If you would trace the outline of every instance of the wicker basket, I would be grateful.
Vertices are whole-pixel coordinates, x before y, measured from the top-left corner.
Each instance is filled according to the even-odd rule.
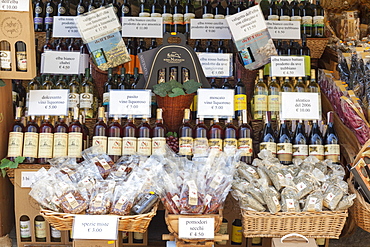
[[[310,57],[313,59],[317,59],[321,58],[322,54],[323,54],[328,42],[328,38],[307,38],[307,45],[309,48],[311,53]],[[299,43],[301,44],[301,40]]]
[[[159,203],[156,203],[152,210],[149,213],[137,215],[119,216],[118,231],[134,232],[138,232],[142,233],[146,232],[149,225],[152,219],[156,214]],[[48,210],[42,209],[41,208],[40,213],[54,228],[61,231],[64,230],[72,230],[73,222],[75,214],[60,213]]]
[[[48,164],[20,164],[19,163],[18,168],[12,169],[7,169],[7,175],[9,178],[12,184],[14,185],[14,177],[15,169],[39,169],[43,168],[48,169],[50,168],[50,165]]]
[[[280,238],[289,233],[298,233],[310,238],[334,238],[338,239],[340,235],[348,214],[347,210],[345,211],[334,212],[330,211],[316,212],[280,212],[274,215],[268,212],[259,212],[242,210],[242,220],[244,235],[246,238],[261,237],[265,237],[269,238],[276,237]]]

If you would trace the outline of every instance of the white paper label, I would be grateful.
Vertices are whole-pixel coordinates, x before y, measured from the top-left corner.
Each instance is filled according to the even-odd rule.
[[[301,191],[307,187],[305,183],[301,182],[297,184],[296,187],[298,190],[299,191]]]
[[[151,100],[151,90],[110,90],[109,115],[123,115],[144,116],[150,116],[151,114],[150,108]]]
[[[117,240],[118,230],[118,216],[106,215],[75,215],[73,223],[73,239],[94,239],[113,240]]]
[[[157,38],[163,38],[163,20],[162,18],[158,18],[152,17],[153,18],[143,17],[123,17],[122,20],[122,37],[126,37]]]
[[[214,218],[181,218],[180,216],[179,221],[179,238],[184,239],[214,239]]]
[[[21,172],[21,187],[24,188],[30,188],[32,183],[31,182],[36,173],[37,172]]]
[[[266,21],[266,24],[268,28],[268,30],[272,39],[292,39],[296,40],[301,39],[301,32],[300,28],[301,26],[299,21]]]
[[[44,54],[43,73],[54,74],[79,74],[80,58],[80,53],[78,52],[68,52],[50,51],[46,51]]]
[[[191,19],[191,21],[190,28],[191,26],[190,34],[190,38],[193,39],[231,39],[231,35],[228,24],[227,23],[225,19]]]
[[[67,114],[68,100],[68,96],[69,90],[65,89],[54,89],[50,90],[30,90],[29,97],[29,105],[28,114],[31,116],[43,116],[47,115],[54,116],[65,116],[69,114]]]
[[[319,112],[320,107],[319,94],[317,93],[306,93],[288,92],[280,93],[281,97],[281,119],[297,120],[302,119],[304,120],[309,119],[322,119]]]
[[[272,56],[271,59],[271,76],[280,77],[304,77],[305,75],[305,58],[302,56]]]
[[[79,38],[81,37],[79,32],[75,21],[77,17],[72,16],[54,16],[53,27],[53,32],[52,36],[55,38],[56,37],[69,38]]]
[[[0,0],[0,10],[11,11],[23,11],[28,12],[30,3],[28,0]]]
[[[219,116],[234,116],[234,90],[230,89],[198,89],[198,101],[197,110],[198,116],[210,117]]]
[[[206,77],[228,77],[232,76],[233,70],[232,71],[233,65],[232,63],[233,59],[232,57],[234,55],[231,53],[226,53],[222,54],[218,53],[197,53],[200,62],[203,70]]]

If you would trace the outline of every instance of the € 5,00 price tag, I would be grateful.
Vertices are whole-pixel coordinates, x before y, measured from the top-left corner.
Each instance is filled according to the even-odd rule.
[[[68,99],[69,89],[53,89],[51,90],[30,90],[29,95],[29,105],[28,114],[31,116],[67,116]]]

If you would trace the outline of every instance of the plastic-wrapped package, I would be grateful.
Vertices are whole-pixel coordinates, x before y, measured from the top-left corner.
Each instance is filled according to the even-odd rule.
[[[335,210],[339,202],[345,194],[344,190],[337,184],[329,184],[324,194],[324,196],[323,205],[327,208],[331,210]]]
[[[300,212],[300,208],[299,203],[297,196],[297,189],[289,186],[284,188],[281,193],[281,207],[283,212]]]
[[[205,208],[205,206],[204,201],[208,199],[209,198],[204,198],[204,192],[200,191],[198,185],[195,180],[189,180],[187,181],[186,181],[182,189],[180,196],[180,213],[183,214],[202,214]]]
[[[323,203],[323,193],[320,191],[322,190],[316,190],[307,196],[303,210],[303,211],[308,212],[320,212],[322,211]]]
[[[126,179],[127,177],[132,171],[135,167],[139,166],[140,162],[145,162],[146,158],[145,156],[133,155],[125,155],[120,158],[113,166],[111,171],[107,179],[111,179],[120,180]]]
[[[129,215],[131,211],[132,206],[133,208],[134,198],[135,198],[137,193],[135,190],[127,188],[127,186],[123,185],[117,185],[115,189],[111,208],[110,209],[110,213],[113,214],[122,216],[127,215]]]
[[[250,183],[242,179],[238,178],[236,178],[232,183],[232,189],[234,190],[238,190],[243,193],[245,193],[247,189],[247,187]]]
[[[356,199],[356,194],[349,194],[351,195],[347,195],[343,196],[343,197],[338,204],[335,210],[338,211],[346,210],[352,206],[354,202],[355,197]]]
[[[260,177],[256,170],[257,169],[252,166],[248,165],[247,164],[243,162],[239,162],[239,164],[237,170],[238,173],[240,178],[244,178],[246,180],[250,182],[251,181],[254,179],[259,179]]]
[[[89,204],[87,211],[88,214],[97,215],[107,214],[109,211],[112,203],[113,197],[113,193],[115,188],[115,184],[116,184],[114,180],[108,180],[104,181],[101,181],[96,184],[95,185],[90,199]]]
[[[265,201],[268,209],[270,213],[275,214],[281,210],[281,206],[279,200],[278,196],[277,198],[277,194],[278,194],[281,195],[278,193],[276,194],[274,191],[276,189],[269,187],[266,183],[262,185],[261,189],[264,201]]]
[[[100,146],[94,146],[87,149],[85,149],[82,153],[83,158],[84,157],[85,161],[91,162],[91,163],[95,164],[99,171],[103,179],[106,179],[110,173],[114,164],[112,160],[108,155],[104,153]]]
[[[280,167],[275,166],[271,166],[268,170],[267,168],[267,173],[273,184],[275,188],[279,191],[284,187],[288,185],[288,182],[286,178],[283,174],[282,169],[281,171]]]
[[[50,182],[46,180],[39,180],[38,182],[34,183],[33,182],[32,188],[29,194],[32,198],[36,200],[43,208],[46,208],[57,212],[60,211],[59,208],[60,204],[58,200],[55,199],[55,194],[54,187],[50,186]]]
[[[298,192],[298,199],[300,199],[307,195],[312,191],[315,189],[314,184],[313,178],[310,175],[306,174],[307,175],[302,175],[298,177],[294,178],[293,182],[295,183],[295,187],[297,188]]]
[[[88,206],[88,202],[82,195],[78,190],[71,190],[66,192],[60,197],[58,199],[60,203],[60,206],[64,213],[68,213],[77,214],[82,213],[86,210]]]
[[[262,191],[260,189],[260,182],[259,184],[258,180],[253,180],[250,184],[246,186],[245,193],[248,193],[254,197],[257,201],[263,205],[267,205],[266,204],[263,198]]]

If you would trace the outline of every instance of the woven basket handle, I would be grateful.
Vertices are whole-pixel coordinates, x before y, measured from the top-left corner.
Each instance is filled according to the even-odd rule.
[[[363,152],[368,148],[369,148],[370,144],[370,138],[362,147],[358,154],[357,155],[353,163],[353,165],[357,164],[357,163],[359,160]]]
[[[180,38],[180,43],[178,43],[184,46],[186,45],[186,38],[184,34],[178,33],[170,34],[172,33],[167,33],[163,35],[162,44],[164,45],[168,45],[172,44],[168,42],[168,39],[171,37],[175,37]]]
[[[292,234],[288,234],[282,237],[281,239],[281,243],[284,243],[284,240],[288,239],[286,238],[294,237],[298,237],[302,238],[307,242],[305,243],[309,243],[308,237],[307,239],[305,236],[304,236],[300,234],[294,233],[290,233]]]

